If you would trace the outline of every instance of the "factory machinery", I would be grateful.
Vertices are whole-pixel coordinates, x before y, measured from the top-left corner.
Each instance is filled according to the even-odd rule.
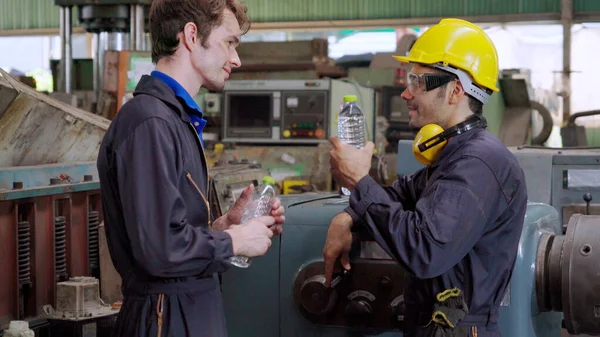
[[[101,140],[109,125],[108,120],[54,100],[33,90],[0,71],[0,168],[0,275],[0,331],[16,320],[25,320],[39,336],[107,336],[119,311],[118,301],[102,301],[104,286],[111,282],[102,268],[102,208],[95,162]],[[222,286],[230,336],[358,336],[362,335],[401,336],[404,306],[403,293],[405,271],[366,236],[358,240],[352,252],[353,266],[349,273],[337,275],[334,288],[323,287],[322,249],[331,218],[347,206],[348,198],[333,194],[306,193],[281,197],[287,208],[285,230],[264,257],[256,258],[249,269],[233,268],[222,275]],[[600,233],[599,229],[600,152],[592,150],[525,148],[512,148],[525,172],[530,199],[512,280],[502,302],[500,324],[504,336],[537,337],[559,337],[563,327],[573,334],[600,334],[600,293],[596,291]],[[211,202],[216,215],[225,213],[246,183],[257,182],[269,172],[255,163],[226,163],[211,172]],[[398,141],[398,175],[418,170],[410,150],[411,141]]]
[[[284,233],[277,239],[264,257],[256,258],[249,269],[234,268],[223,275],[222,283],[229,334],[233,337],[264,336],[355,336],[376,335],[384,337],[401,337],[404,309],[403,292],[405,271],[366,235],[354,245],[351,253],[352,267],[348,273],[338,272],[330,288],[324,286],[323,248],[330,220],[348,205],[348,198],[334,194],[304,194],[281,197],[287,209]],[[600,261],[600,216],[596,215],[598,194],[600,190],[600,151],[590,151],[513,148],[526,174],[530,198],[513,275],[501,305],[499,325],[503,336],[536,337],[559,337],[564,328],[572,335],[600,335],[600,294],[597,290],[600,280],[597,272]],[[399,141],[398,176],[413,172],[420,166],[412,160],[411,141]]]
[[[101,140],[110,122],[103,118],[51,99],[0,72],[0,144],[4,150],[0,153],[0,273],[4,276],[0,286],[0,331],[16,320],[26,320],[39,336],[107,336],[119,311],[118,303],[99,299],[106,295],[99,291],[111,282],[102,268],[102,212],[95,161]],[[366,236],[353,247],[352,270],[347,274],[338,274],[333,288],[324,287],[322,251],[330,219],[348,205],[348,199],[335,194],[306,193],[281,197],[287,208],[285,230],[264,257],[256,258],[249,269],[232,268],[221,276],[229,336],[358,336],[362,335],[401,336],[404,306],[403,293],[405,271]],[[504,336],[537,337],[559,337],[563,327],[573,334],[600,334],[600,293],[596,292],[600,232],[597,228],[599,222],[600,152],[591,150],[512,148],[525,172],[530,199],[512,280],[502,302],[500,324]],[[257,182],[269,172],[255,163],[225,163],[211,171],[211,201],[215,214],[224,214],[248,182]],[[410,150],[411,141],[398,142],[398,176],[418,170]]]
[[[94,58],[94,91],[96,103],[98,101],[103,82],[106,45],[109,38],[107,34],[118,33],[129,34],[128,49],[142,51],[147,49],[146,36],[148,29],[148,14],[152,0],[54,0],[54,4],[60,7],[60,20],[61,56],[58,84],[59,91],[71,94],[73,89],[72,40],[72,8],[78,8],[78,20],[83,29],[89,33],[93,33],[95,37],[94,49],[96,54]]]
[[[27,321],[30,328],[39,336],[108,336],[118,312],[118,306],[103,302],[100,296],[101,236],[102,210],[95,162],[101,140],[111,121],[54,100],[27,87],[0,70],[0,200],[0,273],[3,277],[0,287],[0,334],[16,320]],[[55,0],[55,4],[60,7],[60,32],[62,44],[62,58],[60,66],[59,91],[72,93],[72,8],[77,7],[81,26],[88,32],[96,34],[94,81],[97,100],[101,82],[103,53],[101,34],[106,39],[106,33],[119,32],[129,33],[131,48],[144,49],[147,12],[151,1]]]
[[[7,150],[1,152],[0,187],[0,270],[4,280],[0,284],[0,329],[7,328],[12,320],[26,320],[39,336],[107,336],[118,313],[118,305],[100,300],[99,286],[109,282],[103,275],[100,239],[102,214],[95,160],[100,141],[109,124],[108,120],[53,100],[0,73],[0,101],[8,103],[0,107],[0,145]],[[306,193],[281,197],[287,208],[285,230],[264,257],[256,258],[249,269],[233,268],[222,275],[222,287],[230,336],[356,336],[364,335],[401,336],[404,306],[403,295],[405,271],[366,236],[354,245],[352,269],[348,274],[338,274],[333,288],[324,287],[322,251],[330,219],[348,205],[348,199],[335,194]],[[527,177],[530,198],[513,277],[501,306],[500,325],[504,336],[537,337],[559,337],[563,326],[572,334],[600,334],[600,295],[596,290],[599,243],[598,216],[600,153],[596,151],[514,148]],[[216,214],[225,213],[247,182],[257,182],[268,172],[255,163],[227,163],[212,170],[211,201]],[[407,174],[418,169],[410,152],[410,141],[399,141],[398,175]],[[50,129],[39,125],[53,125]]]
[[[118,303],[102,301],[104,285],[111,282],[102,267],[102,208],[95,162],[100,142],[109,124],[108,120],[53,100],[28,88],[0,71],[0,192],[0,336],[12,321],[25,320],[38,336],[108,336],[119,309]],[[400,337],[405,307],[403,297],[405,271],[367,236],[359,237],[352,249],[352,269],[347,273],[337,273],[333,287],[324,287],[322,251],[330,219],[348,206],[348,198],[335,194],[308,193],[280,197],[287,207],[285,232],[276,239],[266,255],[255,259],[248,269],[233,268],[221,276],[229,336],[240,336],[365,336]],[[512,148],[525,172],[528,186],[529,202],[513,276],[501,306],[499,323],[503,336],[536,337],[559,337],[564,328],[571,334],[600,335],[600,292],[596,291],[600,261],[600,206],[600,153],[592,150],[557,150],[537,148]],[[80,22],[86,31],[100,35],[107,32],[124,32],[130,34],[132,48],[143,49],[149,0],[54,0],[61,9],[61,33],[63,44],[62,89],[68,93],[71,86],[71,8],[78,7]],[[211,203],[216,215],[225,212],[247,182],[258,182],[268,171],[255,164],[232,163],[212,170]],[[412,160],[409,140],[398,142],[398,175],[414,172],[419,167]],[[102,55],[98,59],[95,83],[100,83]]]
[[[103,284],[109,283],[102,270],[101,236],[102,212],[95,161],[101,139],[109,124],[108,120],[53,100],[26,87],[0,71],[0,200],[0,308],[0,333],[14,320],[26,320],[38,336],[107,336],[118,312],[119,306],[101,301]],[[337,275],[334,288],[324,288],[322,250],[330,220],[348,205],[348,198],[330,194],[309,193],[281,197],[287,208],[285,230],[264,257],[256,258],[249,269],[233,268],[221,276],[229,336],[359,336],[364,335],[401,336],[404,306],[403,293],[405,271],[366,236],[353,247],[352,271]],[[512,280],[502,302],[500,321],[503,336],[536,337],[559,337],[563,327],[573,334],[600,334],[600,293],[596,290],[600,235],[599,224],[600,152],[589,150],[513,148],[526,174],[530,199]],[[129,33],[134,46],[142,50],[148,1],[84,0],[54,0],[61,9],[61,34],[63,38],[63,89],[70,92],[70,58],[71,9],[78,6],[80,22],[87,31],[99,34],[116,31]],[[258,165],[241,163],[215,169],[212,173],[211,201],[216,215],[225,212],[247,182],[257,182],[268,172]],[[398,174],[407,174],[417,169],[407,148],[410,142],[398,142]]]
[[[0,192],[0,273],[2,277],[0,284],[0,331],[8,327],[11,321],[26,320],[38,336],[79,336],[90,329],[100,332],[114,320],[118,311],[100,300],[98,280],[100,276],[99,226],[102,220],[101,200],[95,162],[100,142],[109,125],[108,120],[57,101],[26,86],[0,70]]]
[[[58,101],[27,86],[0,69],[0,177],[0,296],[0,336],[4,335],[9,327],[18,327],[21,320],[27,322],[25,328],[33,330],[38,337],[110,337],[120,307],[121,295],[119,291],[120,280],[116,279],[104,239],[102,207],[96,162],[97,154],[103,137],[110,124],[109,120]],[[229,162],[211,169],[211,187],[210,194],[213,212],[218,216],[228,210],[249,182],[259,183],[269,171],[256,164],[243,161]]]

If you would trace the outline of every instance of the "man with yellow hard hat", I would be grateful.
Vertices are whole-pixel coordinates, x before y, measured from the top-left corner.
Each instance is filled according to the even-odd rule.
[[[511,277],[527,206],[525,177],[516,158],[498,139],[485,130],[486,121],[482,114],[482,106],[497,89],[498,69],[497,52],[491,40],[481,28],[465,20],[445,19],[423,33],[415,43],[408,56],[394,56],[400,62],[413,64],[408,77],[408,85],[402,96],[408,103],[411,127],[419,130],[413,145],[413,155],[426,166],[413,174],[398,179],[390,186],[379,186],[369,175],[373,143],[369,142],[362,150],[341,143],[336,136],[331,139],[331,171],[338,184],[351,190],[350,205],[345,211],[335,216],[330,225],[324,249],[327,284],[331,281],[335,261],[340,257],[343,268],[350,269],[349,256],[353,232],[366,230],[384,250],[406,269],[408,276],[404,297],[405,303],[404,336],[499,336],[498,311]]]

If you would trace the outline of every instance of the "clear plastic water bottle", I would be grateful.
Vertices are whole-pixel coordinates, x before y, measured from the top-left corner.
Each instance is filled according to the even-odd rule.
[[[356,102],[357,98],[356,95],[345,95],[343,98],[344,104],[338,118],[338,136],[341,141],[357,148],[363,148],[366,142],[365,133],[365,117],[363,111]],[[342,186],[342,193],[346,195],[350,195],[350,191]]]
[[[265,176],[261,185],[255,188],[242,215],[241,224],[245,224],[252,219],[264,216],[269,215],[272,208],[273,199],[277,195],[274,188],[275,182],[273,178],[269,176]],[[246,268],[250,266],[251,258],[243,256],[234,256],[229,259],[232,265],[242,268]]]

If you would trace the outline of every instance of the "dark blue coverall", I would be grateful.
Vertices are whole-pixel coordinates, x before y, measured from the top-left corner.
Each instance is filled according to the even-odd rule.
[[[501,336],[497,324],[499,307],[512,274],[527,206],[527,198],[525,178],[516,158],[499,140],[482,128],[469,131],[452,138],[444,149],[436,163],[397,180],[390,187],[379,186],[369,175],[360,180],[350,198],[350,205],[346,210],[354,220],[353,230],[364,229],[397,261],[406,269],[408,281],[404,296],[406,309],[404,321],[405,337],[424,336],[424,326],[431,322],[433,305],[437,294],[447,289],[460,288],[470,312],[458,324],[469,327],[470,334],[480,337]]]
[[[221,293],[217,273],[227,270],[229,257],[233,255],[231,237],[223,231],[211,231],[209,224],[211,217],[207,200],[208,171],[200,139],[189,115],[197,113],[183,90],[176,82],[160,76],[143,76],[136,87],[133,98],[122,107],[113,120],[102,142],[97,161],[103,205],[103,213],[108,245],[113,263],[122,278],[123,304],[117,320],[114,336],[158,336],[159,328],[162,336],[227,336]]]

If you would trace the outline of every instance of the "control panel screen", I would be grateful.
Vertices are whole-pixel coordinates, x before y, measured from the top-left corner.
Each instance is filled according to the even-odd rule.
[[[405,88],[400,86],[383,86],[380,94],[381,102],[382,115],[387,118],[389,122],[393,124],[398,123],[409,123],[409,111],[407,103],[401,96]]]
[[[228,94],[229,106],[229,118],[228,123],[230,127],[252,128],[257,127],[263,128],[271,126],[272,106],[272,94]]]
[[[590,169],[570,169],[568,170],[563,170],[563,186],[565,189],[576,190],[600,190],[600,170]]]

